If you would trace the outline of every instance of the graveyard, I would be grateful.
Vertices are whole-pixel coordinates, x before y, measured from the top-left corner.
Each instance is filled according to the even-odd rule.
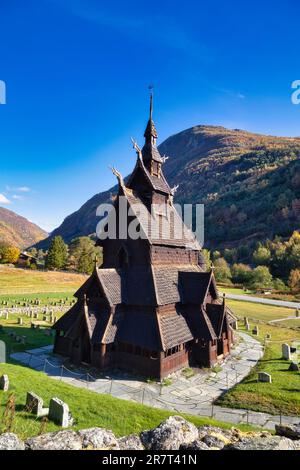
[[[77,282],[65,280],[65,284],[60,281],[66,273],[50,273],[56,281],[46,287],[44,279],[36,288],[36,273],[26,272],[26,283],[17,278],[13,289],[2,289],[0,297],[0,340],[5,341],[7,352],[7,363],[0,364],[0,376],[8,375],[8,391],[0,390],[0,432],[7,428],[8,424],[4,416],[7,412],[9,397],[14,396],[13,413],[11,429],[23,438],[63,428],[53,419],[53,407],[63,408],[67,407],[66,415],[70,412],[71,420],[63,424],[74,429],[81,429],[85,427],[98,426],[110,429],[118,436],[127,434],[155,426],[175,411],[154,408],[137,402],[124,400],[107,394],[96,393],[87,387],[78,388],[62,381],[54,379],[32,369],[29,365],[21,365],[9,355],[47,346],[53,344],[52,325],[74,302],[73,294],[78,286]],[[295,313],[291,309],[231,300],[227,302],[239,318],[238,329],[248,334],[265,345],[265,352],[263,357],[244,379],[225,392],[215,403],[224,407],[257,411],[278,415],[300,415],[299,383],[299,370],[289,370],[291,361],[299,363],[300,332],[296,319],[294,329],[289,323],[293,320],[283,320],[277,323],[267,323],[274,320],[288,318]],[[202,417],[181,413],[196,425],[215,424],[229,429],[232,425],[208,416]],[[282,358],[282,342],[296,347],[296,353],[288,360]],[[253,429],[245,424],[239,424],[239,429]],[[215,371],[216,381],[222,373],[222,369]],[[248,317],[249,326],[246,330],[243,318]],[[40,409],[37,413],[32,413],[32,406]],[[64,288],[60,290],[57,286],[57,281]]]
[[[259,339],[265,346],[265,352],[263,357],[245,379],[231,389],[218,400],[218,404],[230,407],[247,409],[274,414],[300,415],[300,378],[299,371],[295,371],[289,370],[291,361],[300,362],[300,331],[268,324],[259,323],[258,335],[254,336],[251,328],[247,333],[254,337]],[[287,360],[282,357],[282,343],[287,343],[296,347],[296,352],[292,355],[290,360]],[[272,383],[259,382],[257,379],[260,372],[268,373],[271,377]],[[245,327],[241,321],[239,327],[241,331],[245,331]],[[254,326],[255,322],[250,322],[250,327]]]

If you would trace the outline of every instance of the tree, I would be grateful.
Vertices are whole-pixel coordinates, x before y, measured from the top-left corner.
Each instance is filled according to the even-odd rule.
[[[273,279],[268,267],[266,266],[257,266],[252,272],[249,282],[249,287],[256,289],[263,288],[267,288],[272,287],[272,283]]]
[[[61,236],[57,236],[52,239],[46,258],[46,262],[45,265],[47,269],[63,269],[66,265],[68,257],[68,251],[67,246],[64,242]]]
[[[231,271],[232,279],[233,283],[241,284],[245,284],[245,285],[250,282],[252,272],[251,268],[248,265],[240,263],[236,263],[232,265]]]
[[[206,249],[202,249],[201,253],[203,257],[207,271],[209,269],[211,265],[210,252],[210,251]]]
[[[222,282],[231,282],[231,272],[228,264],[224,258],[219,258],[214,261],[215,271],[215,277],[217,281]]]
[[[79,272],[84,273],[90,274],[94,268],[95,258],[97,257],[99,263],[102,257],[101,252],[99,248],[95,246],[94,242],[88,237],[79,237],[72,240],[69,246],[69,257],[68,268]]]
[[[2,244],[0,247],[0,259],[1,263],[13,264],[17,262],[19,258],[20,254],[20,249],[14,246],[10,245]]]
[[[291,270],[288,282],[289,287],[294,291],[298,291],[300,288],[300,270],[298,269],[294,269],[292,270]]]
[[[269,265],[271,258],[271,253],[269,249],[263,246],[259,246],[253,253],[253,260],[256,265]]]

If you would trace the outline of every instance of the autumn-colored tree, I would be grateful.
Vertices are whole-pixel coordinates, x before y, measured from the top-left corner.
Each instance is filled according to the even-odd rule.
[[[292,269],[290,273],[288,283],[289,287],[294,291],[298,291],[300,288],[300,270],[298,269]]]
[[[4,244],[0,246],[0,261],[1,263],[12,264],[16,263],[18,261],[20,254],[20,249],[14,246]]]

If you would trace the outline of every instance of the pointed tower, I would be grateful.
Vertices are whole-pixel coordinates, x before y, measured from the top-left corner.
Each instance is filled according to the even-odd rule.
[[[228,355],[233,339],[228,310],[218,297],[213,271],[204,272],[201,260],[201,247],[192,231],[185,225],[173,202],[175,188],[171,189],[162,173],[164,160],[156,147],[157,133],[152,117],[153,111],[153,97],[151,92],[150,99],[150,114],[145,133],[145,143],[142,149],[133,141],[137,156],[136,165],[130,178],[124,181],[117,168],[111,168],[119,183],[118,193],[113,202],[114,208],[107,220],[107,226],[111,216],[115,230],[109,231],[107,237],[99,237],[97,244],[103,248],[103,263],[100,269],[96,266],[91,276],[76,293],[77,302],[54,326],[56,333],[54,352],[68,357],[73,361],[89,363],[102,370],[109,367],[117,367],[161,380],[169,374],[183,367],[192,366],[211,366]]]

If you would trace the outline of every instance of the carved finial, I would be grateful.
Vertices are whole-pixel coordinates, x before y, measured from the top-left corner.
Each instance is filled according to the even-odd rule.
[[[169,157],[164,155],[162,158],[162,162],[165,163],[169,158]]]
[[[131,137],[131,142],[132,140],[133,147],[136,151],[137,154],[140,159],[142,159],[142,152],[137,142],[134,138]]]
[[[180,185],[176,185],[172,188],[171,189],[171,194],[174,196],[179,186]]]
[[[122,176],[120,172],[114,167],[110,167],[111,170],[113,174],[117,177],[119,184],[120,187],[121,185],[122,189],[125,185],[124,186],[124,181]]]

